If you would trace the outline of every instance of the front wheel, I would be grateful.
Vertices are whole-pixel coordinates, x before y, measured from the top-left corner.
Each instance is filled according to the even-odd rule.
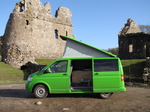
[[[34,89],[34,96],[37,98],[46,98],[48,95],[48,91],[47,87],[41,84],[37,85]]]
[[[111,97],[113,93],[108,93],[110,92],[106,93],[100,93],[100,97],[103,99],[107,99]]]

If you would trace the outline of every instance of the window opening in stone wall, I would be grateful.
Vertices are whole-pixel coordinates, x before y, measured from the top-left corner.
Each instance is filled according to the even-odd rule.
[[[26,25],[29,25],[29,20],[26,20]]]
[[[146,51],[146,45],[145,43],[144,48]]]
[[[20,12],[23,12],[25,9],[24,5],[21,5],[20,8]]]
[[[132,53],[133,51],[133,45],[131,43],[129,46],[129,52]]]
[[[68,32],[66,30],[66,36],[68,36]]]
[[[31,2],[28,2],[28,5],[31,5]]]
[[[54,34],[54,38],[57,39],[58,39],[58,31],[59,30],[55,29]]]
[[[147,43],[144,47],[146,52],[146,57],[150,57],[150,47]]]

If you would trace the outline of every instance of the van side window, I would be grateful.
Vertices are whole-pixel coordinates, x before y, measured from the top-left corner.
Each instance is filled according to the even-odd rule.
[[[118,71],[118,60],[116,59],[95,59],[94,62],[94,70],[95,72],[104,71]]]
[[[68,61],[66,60],[62,61],[58,61],[53,64],[50,68],[50,69],[52,73],[56,73],[67,72],[67,67]]]

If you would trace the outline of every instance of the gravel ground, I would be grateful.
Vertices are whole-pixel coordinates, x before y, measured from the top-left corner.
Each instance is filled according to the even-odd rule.
[[[150,89],[146,88],[131,87],[127,87],[127,92],[116,93],[109,99],[101,99],[91,94],[59,94],[51,95],[47,98],[43,99],[38,99],[34,98],[32,94],[27,93],[23,84],[16,84],[12,85],[0,85],[0,112],[150,112]]]

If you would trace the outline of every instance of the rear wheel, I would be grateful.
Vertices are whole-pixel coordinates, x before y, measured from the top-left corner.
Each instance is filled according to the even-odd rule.
[[[109,93],[100,93],[100,97],[103,99],[107,99],[111,97],[113,93],[107,92]]]
[[[34,96],[37,98],[46,98],[48,95],[48,90],[46,86],[41,84],[37,85],[34,89]]]

